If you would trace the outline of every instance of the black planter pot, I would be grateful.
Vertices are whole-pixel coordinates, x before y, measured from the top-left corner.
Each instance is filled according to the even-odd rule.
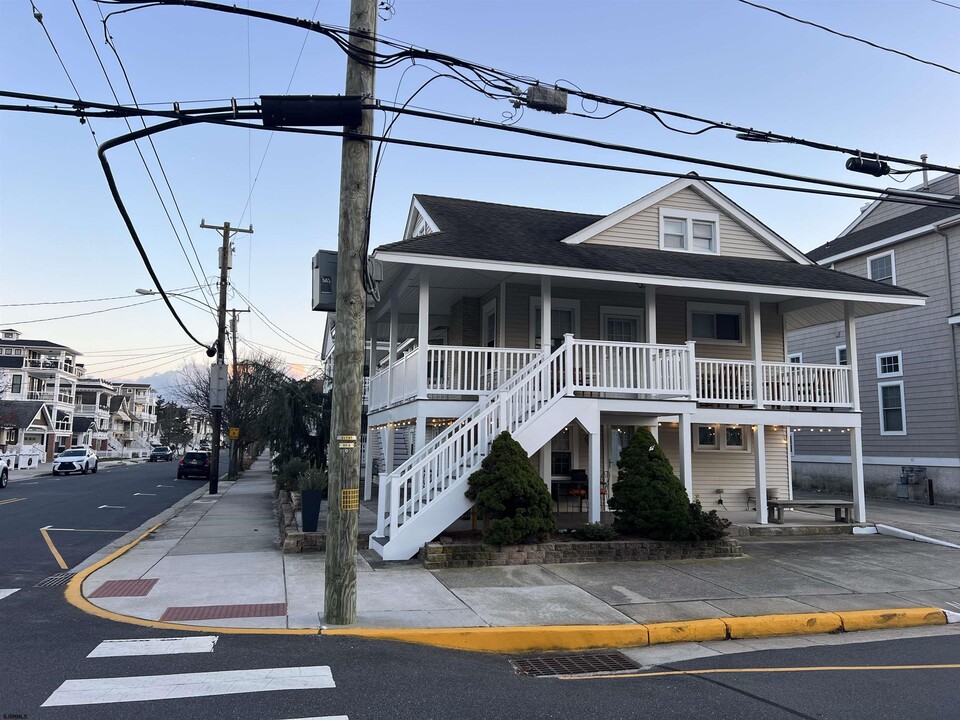
[[[323,490],[301,490],[302,532],[317,532],[318,526],[321,503],[323,494]]]

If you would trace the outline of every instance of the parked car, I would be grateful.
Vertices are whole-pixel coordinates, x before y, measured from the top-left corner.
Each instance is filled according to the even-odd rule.
[[[0,468],[0,490],[6,487],[8,483],[8,469],[5,463]]]
[[[209,453],[202,451],[187,451],[179,462],[177,474],[177,479],[183,479],[184,477],[197,476],[203,479],[209,479],[211,468],[211,461]]]
[[[77,446],[65,450],[53,460],[52,475],[67,474],[77,471],[84,475],[88,472],[96,473],[98,469],[98,457],[91,448],[84,446]]]
[[[174,453],[168,446],[154,446],[148,458],[149,463],[162,460],[167,461],[172,461],[174,458]]]

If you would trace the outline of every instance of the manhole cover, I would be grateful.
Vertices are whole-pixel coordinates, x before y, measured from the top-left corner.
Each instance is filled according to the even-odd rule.
[[[57,587],[67,585],[74,576],[76,574],[69,572],[65,572],[52,575],[38,583],[33,587]]]
[[[515,659],[510,661],[519,675],[536,676],[549,676],[606,673],[622,672],[639,669],[639,665],[620,652],[604,653],[557,655]]]

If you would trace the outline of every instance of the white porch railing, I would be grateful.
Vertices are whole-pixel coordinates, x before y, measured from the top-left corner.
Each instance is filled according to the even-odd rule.
[[[698,401],[713,403],[755,403],[755,396],[753,383],[754,367],[752,362],[726,360],[698,359],[696,361],[696,393]]]
[[[77,367],[71,363],[66,363],[59,359],[53,359],[29,358],[24,360],[24,367],[30,369],[55,370],[59,370],[71,374],[77,374]]]
[[[693,344],[688,342],[686,346],[575,340],[572,346],[571,383],[576,391],[580,391],[690,397],[692,388]]]
[[[780,363],[764,362],[763,366],[764,402],[771,405],[852,407],[852,400],[850,394],[850,370],[849,366],[833,365],[817,365],[798,363]]]

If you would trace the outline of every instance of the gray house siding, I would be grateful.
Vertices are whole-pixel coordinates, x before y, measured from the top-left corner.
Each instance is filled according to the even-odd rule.
[[[916,207],[912,205],[893,203],[880,203],[862,220],[853,229],[860,230],[909,213],[915,211]],[[932,181],[929,185],[929,191],[933,193],[941,193],[951,195],[956,193],[957,179],[951,175],[944,175]]]
[[[960,351],[957,326],[949,326],[952,293],[955,308],[960,296],[960,228],[948,229],[950,278],[948,282],[948,255],[943,236],[932,233],[834,263],[837,270],[868,277],[867,261],[872,255],[894,250],[896,284],[927,294],[926,307],[906,309],[858,319],[857,324],[859,372],[866,488],[874,495],[895,495],[901,465],[922,465],[941,486],[936,493],[938,501],[960,503],[960,420],[956,360]],[[794,480],[799,488],[831,485],[829,478],[849,477],[849,465],[804,462],[812,456],[837,459],[849,455],[849,441],[842,437],[825,437],[826,433],[797,431],[794,436]],[[845,343],[842,325],[836,323],[789,333],[788,353],[802,352],[804,362],[836,362],[836,346]],[[903,382],[906,435],[882,435],[878,383]],[[901,352],[901,377],[877,377],[877,354]],[[926,491],[924,486],[910,491],[913,495]]]

